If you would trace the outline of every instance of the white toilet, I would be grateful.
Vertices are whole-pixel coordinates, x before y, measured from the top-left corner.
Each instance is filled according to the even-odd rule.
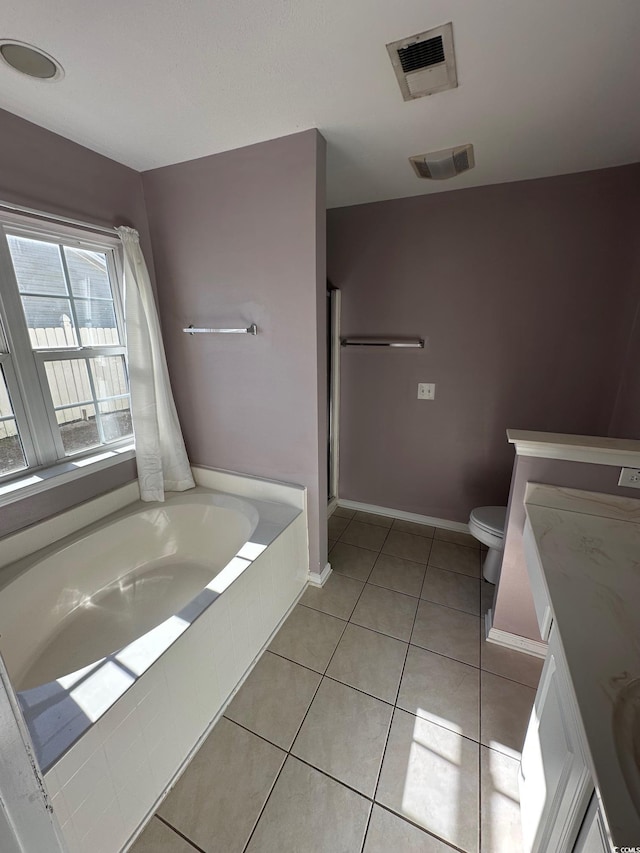
[[[504,536],[507,507],[499,506],[486,506],[476,508],[471,511],[469,523],[469,532],[478,540],[489,548],[483,564],[483,576],[485,580],[493,584],[497,582],[501,565],[504,546]]]

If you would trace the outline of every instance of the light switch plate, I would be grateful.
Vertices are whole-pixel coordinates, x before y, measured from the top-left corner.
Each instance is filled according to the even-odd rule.
[[[417,395],[418,399],[429,400],[433,400],[435,397],[435,383],[418,383],[418,391]]]

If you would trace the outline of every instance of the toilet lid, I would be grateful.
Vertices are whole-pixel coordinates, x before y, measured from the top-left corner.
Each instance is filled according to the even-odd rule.
[[[480,527],[484,529],[488,532],[498,536],[504,536],[504,530],[506,517],[507,507],[499,506],[484,506],[472,510],[471,515],[471,519]]]

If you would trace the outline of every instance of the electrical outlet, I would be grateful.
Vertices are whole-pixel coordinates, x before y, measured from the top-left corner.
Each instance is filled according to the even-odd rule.
[[[636,488],[640,489],[640,469],[628,468],[625,467],[621,469],[620,477],[618,483],[619,486],[623,486],[631,488]]]
[[[418,389],[417,398],[425,400],[433,400],[435,397],[435,383],[418,383]]]

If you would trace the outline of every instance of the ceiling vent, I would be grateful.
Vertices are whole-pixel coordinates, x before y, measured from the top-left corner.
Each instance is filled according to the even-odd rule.
[[[440,180],[453,177],[474,167],[475,163],[473,145],[469,144],[461,146],[450,148],[408,158],[418,177],[427,179]]]
[[[453,46],[452,23],[447,24],[387,45],[387,49],[405,101],[421,97],[457,87],[457,75]]]

